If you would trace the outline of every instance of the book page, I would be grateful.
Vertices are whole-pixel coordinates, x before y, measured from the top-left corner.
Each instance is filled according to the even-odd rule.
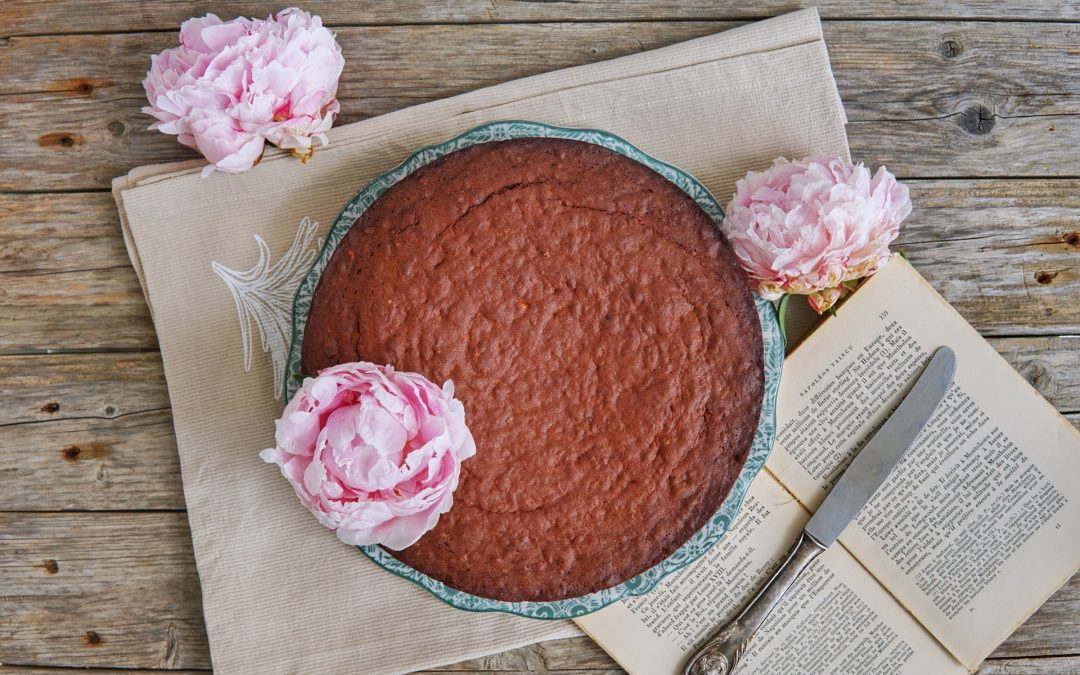
[[[778,405],[778,440],[766,467],[808,508],[815,511],[852,458],[898,404],[936,347],[949,344],[957,354],[957,374],[941,405],[894,472],[839,540],[900,602],[967,667],[974,668],[1080,567],[1080,434],[1025,382],[905,261],[896,259],[863,285],[835,316],[822,324],[786,362]]]
[[[620,602],[575,621],[632,675],[678,675],[695,649],[735,615],[768,579],[790,551],[810,514],[764,470],[751,486],[743,506],[725,537],[701,559],[667,578],[649,594]],[[810,565],[754,637],[737,673],[761,675],[787,675],[797,673],[964,673],[968,672],[952,657],[840,546],[833,546]]]

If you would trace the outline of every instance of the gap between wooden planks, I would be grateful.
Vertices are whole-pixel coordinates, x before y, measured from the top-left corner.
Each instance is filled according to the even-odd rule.
[[[867,0],[856,3],[843,0],[762,0],[752,3],[718,3],[713,0],[685,0],[673,3],[658,3],[653,0],[595,0],[587,3],[570,0],[539,2],[517,2],[502,0],[461,0],[451,7],[422,0],[400,0],[390,3],[374,0],[308,0],[302,8],[321,17],[327,25],[369,24],[382,25],[508,22],[547,22],[625,20],[759,19],[815,5],[824,18],[899,19],[942,19],[955,18],[1032,21],[1080,20],[1080,6],[1068,0],[1038,0],[1031,2],[984,0],[968,0],[964,2]],[[162,30],[171,31],[194,12],[215,12],[226,20],[237,15],[263,17],[278,6],[249,0],[227,0],[205,3],[197,9],[183,3],[115,2],[108,0],[56,0],[46,3],[35,0],[7,0],[0,8],[0,37],[29,34],[110,32],[120,25],[129,31]]]

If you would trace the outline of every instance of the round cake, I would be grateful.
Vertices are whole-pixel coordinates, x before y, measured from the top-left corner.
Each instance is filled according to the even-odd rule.
[[[338,363],[363,360],[420,373],[437,383],[452,379],[477,445],[477,455],[465,462],[452,509],[417,543],[391,555],[453,588],[493,599],[546,601],[580,596],[619,584],[655,565],[685,543],[716,512],[742,468],[757,427],[764,387],[762,333],[751,292],[732,252],[710,218],[691,198],[650,168],[600,146],[569,140],[536,138],[483,143],[450,154],[410,174],[379,197],[344,236],[323,273],[314,296],[302,344],[301,369],[307,375]]]

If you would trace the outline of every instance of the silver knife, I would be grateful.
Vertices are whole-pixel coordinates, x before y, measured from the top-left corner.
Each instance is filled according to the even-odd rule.
[[[955,353],[948,347],[941,347],[935,353],[911,389],[894,412],[854,459],[806,526],[791,554],[765,586],[734,620],[716,633],[690,658],[684,670],[684,675],[727,675],[735,668],[754,634],[808,564],[834,542],[876,492],[931,417],[949,387],[955,371]]]

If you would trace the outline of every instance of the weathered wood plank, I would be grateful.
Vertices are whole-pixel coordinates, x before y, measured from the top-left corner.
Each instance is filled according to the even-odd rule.
[[[1080,671],[1080,657],[1071,656],[1021,659],[996,659],[985,662],[978,670],[979,675],[1074,675]],[[502,673],[541,672],[551,675],[613,675],[625,672],[614,667],[602,669],[585,669],[577,668],[570,670],[554,671],[544,668],[542,664],[537,667],[522,669],[483,670],[476,668],[461,669],[455,666],[427,671],[418,671],[412,675],[427,675],[431,673],[464,672],[488,675],[498,675]],[[86,673],[85,669],[71,668],[42,668],[0,665],[0,673],[9,673],[13,675],[59,675],[79,673]],[[159,670],[132,670],[94,669],[95,675],[148,675],[163,672]],[[185,671],[167,671],[173,675],[195,675],[208,671],[187,670]],[[552,646],[558,642],[545,643]],[[507,656],[515,652],[506,652]]]
[[[1080,223],[1079,181],[912,181],[911,186],[917,207],[901,237],[901,247],[910,252],[921,269],[973,324],[986,331],[1014,331],[1075,332],[1080,320],[1080,308],[1069,300],[1076,292]],[[116,348],[151,347],[157,344],[124,251],[111,197],[103,193],[50,195],[0,195],[0,270],[7,292],[0,295],[0,312],[7,313],[15,334],[0,339],[5,349],[36,348],[67,349],[86,346]],[[92,288],[80,313],[39,311],[33,292],[20,293],[22,286],[35,286],[35,292],[61,298],[71,291],[70,274],[84,273],[86,265],[95,264],[101,287]],[[118,316],[111,301],[127,286],[139,311]]]
[[[1020,627],[992,654],[991,658],[1025,657],[1075,654],[1080,643],[1080,572],[1060,589],[1026,622]]]
[[[0,511],[105,510],[143,509],[184,509],[184,501],[171,414],[166,410],[127,414],[109,419],[79,418],[36,424],[18,424],[0,429],[0,474]]]
[[[66,673],[76,673],[98,675],[146,675],[161,674],[161,670],[153,671],[124,669],[100,669],[96,667],[92,669],[81,669],[81,667],[38,667],[30,665],[6,665],[0,662],[0,673],[5,673],[9,675],[62,675]],[[201,675],[212,672],[209,668],[204,670],[166,671],[169,675]]]
[[[922,0],[900,3],[882,0],[853,3],[842,0],[760,0],[754,3],[719,3],[708,0],[692,0],[675,3],[658,3],[653,0],[627,0],[524,2],[501,0],[470,0],[450,3],[403,0],[397,2],[310,0],[303,8],[322,17],[326,25],[570,21],[706,19],[749,19],[766,17],[816,5],[825,18],[897,18],[920,19],[975,18],[1041,20],[1068,20],[1080,18],[1080,8],[1066,0],[1044,0],[1033,2],[974,0],[947,3]],[[238,16],[264,16],[281,8],[280,3],[231,0],[198,3],[137,1],[118,4],[109,0],[66,0],[43,3],[32,0],[9,0],[0,7],[0,36],[65,33],[108,32],[122,25],[127,30],[173,30],[189,16],[212,12],[226,19]]]
[[[836,77],[850,120],[849,135],[854,155],[871,164],[885,164],[902,176],[1080,176],[1080,155],[1072,151],[1080,136],[1080,86],[1071,75],[1080,65],[1076,25],[1051,23],[828,21],[824,28]],[[164,135],[145,130],[150,119],[138,111],[145,101],[140,84],[152,54],[176,43],[172,32],[10,38],[0,45],[0,71],[8,75],[0,85],[0,190],[106,188],[111,178],[141,164],[193,157],[192,152]],[[453,25],[342,28],[337,32],[348,63],[339,91],[343,109],[339,122],[348,122],[522,76],[649,49],[730,28],[733,22],[692,22]]]
[[[541,672],[550,675],[625,675],[626,671],[616,667],[611,669],[597,670],[590,669],[582,670],[578,669],[570,670],[534,669],[520,670],[509,670],[505,669],[491,670],[481,670],[467,669],[463,671],[432,670],[422,671],[416,671],[411,675],[428,675],[436,673],[455,672],[461,672],[470,673],[476,675],[508,675],[512,673],[531,672]]]
[[[149,64],[149,55],[176,43],[175,33],[91,35],[10,39],[0,50],[0,70],[15,69],[0,90],[0,189],[32,180],[42,187],[104,187],[111,178],[139,164],[193,157],[193,151],[178,146],[175,140],[145,129],[152,120],[138,111],[146,101],[140,83]],[[343,110],[338,123],[349,122],[514,78],[638,51],[721,29],[733,24],[654,24],[569,24],[561,25],[522,25],[349,28],[336,31],[348,64],[338,91]],[[9,140],[20,139],[18,168],[4,161]],[[40,69],[19,64],[24,58],[39,61]],[[417,63],[420,52],[426,52],[423,66]],[[29,77],[20,85],[6,83]],[[74,55],[66,59],[47,55]]]
[[[914,210],[903,226],[896,248],[907,253],[916,267],[944,297],[976,328],[988,334],[1033,333],[1080,333],[1080,305],[1074,301],[1080,294],[1080,181],[990,180],[982,181],[909,181]]]
[[[124,247],[115,205],[109,193],[0,195],[0,351],[96,348],[131,349],[156,347],[156,336],[139,284]]]
[[[1080,288],[1080,180],[909,180],[916,209],[903,228],[899,245],[937,289],[979,330],[991,334],[1080,333],[1080,303],[1074,302]],[[0,195],[0,352],[42,350],[155,348],[157,344],[153,326],[122,242],[115,206],[108,193]]]
[[[0,587],[6,589],[0,599],[0,662],[11,665],[128,667],[133,668],[207,668],[209,661],[191,545],[184,513],[0,514],[0,543],[9,554],[0,559]],[[1080,578],[1078,574],[996,653],[995,657],[1065,654],[1074,649],[1080,632]],[[446,667],[453,671],[610,671],[616,667],[595,645],[582,638],[549,642]]]
[[[591,672],[623,672],[619,667],[597,644],[587,637],[542,642],[520,648],[444,666],[431,672],[550,672],[554,671]]]
[[[1078,429],[1080,429],[1080,413],[1068,413],[1063,416],[1072,424],[1072,425]]]
[[[62,665],[151,668],[204,668],[210,666],[199,589],[185,513],[46,514],[0,513],[0,588],[0,662],[12,665]]]
[[[1080,657],[1074,656],[1040,658],[988,660],[978,670],[979,675],[1074,675],[1080,671]]]
[[[1080,657],[1072,656],[1020,659],[996,659],[985,662],[978,670],[979,675],[1074,675],[1080,671]],[[552,671],[541,666],[522,669],[483,670],[476,668],[462,669],[456,665],[427,671],[418,671],[412,675],[427,675],[431,673],[462,672],[486,675],[498,675],[506,673],[541,672],[551,675],[617,675],[625,672],[614,665],[610,668],[600,669],[587,669],[575,668],[571,670]],[[43,668],[0,665],[0,673],[9,673],[13,675],[58,675],[80,673],[85,673],[86,669],[72,668]],[[159,670],[132,670],[94,669],[94,675],[150,675],[163,672]],[[183,671],[166,671],[173,675],[193,675],[209,672],[204,670],[187,670]],[[552,646],[558,642],[543,643]],[[505,655],[512,655],[516,652],[506,652]]]
[[[1060,410],[1070,412],[1080,412],[1080,378],[1063,374],[1069,371],[1080,371],[1077,365],[1080,360],[1080,336],[1063,336],[1059,337],[1030,337],[990,338],[989,342],[1035,389]]]
[[[31,665],[7,665],[0,662],[0,673],[11,675],[62,675],[66,673],[77,673],[97,675],[151,675],[155,673],[159,674],[166,671],[170,675],[201,675],[211,672],[212,669],[176,671],[121,669],[102,669],[102,667],[95,667],[95,669],[81,669],[81,667],[39,667]]]
[[[175,443],[159,356],[155,353],[14,356],[0,357],[0,470],[0,510],[49,511],[65,509],[98,510],[182,509],[183,501]],[[1080,349],[1080,337],[1014,337],[989,340],[1022,375],[1060,409],[1071,413],[1070,420],[1080,428],[1080,370],[1075,367]]]
[[[577,675],[591,675],[625,673],[588,638],[575,639],[549,642],[428,671],[418,672],[413,675],[425,675],[429,673],[464,672],[486,674],[528,672],[561,673],[573,673]],[[1080,671],[1080,656],[1051,656],[1035,658],[993,658],[984,662],[977,670],[978,675],[1074,675]],[[552,670],[546,656],[554,648],[571,655],[571,659],[562,666],[565,670]],[[599,653],[598,660],[607,662],[607,667],[596,668],[592,667],[583,668],[578,661],[578,654],[584,655],[584,663],[590,663],[594,650]],[[541,658],[536,661],[527,660],[534,652],[539,652]]]
[[[58,420],[114,419],[133,414],[167,410],[169,405],[160,356],[157,352],[140,353],[103,353],[15,356],[0,357],[0,434],[5,433],[18,423],[48,423]]]
[[[105,344],[111,348],[134,349],[154,346],[156,342],[145,301],[133,269],[126,265],[121,267],[62,272],[49,279],[38,273],[22,273],[0,276],[0,342],[8,352],[42,350],[61,343],[65,349],[101,348]]]
[[[1019,176],[1076,175],[1080,164],[1066,157],[1080,140],[1080,81],[1068,74],[1080,67],[1079,32],[1073,24],[1020,24],[931,22],[914,25],[883,21],[862,38],[848,33],[856,24],[826,24],[825,35],[838,84],[849,118],[848,133],[852,152],[858,159],[887,166],[902,176]]]
[[[60,194],[0,195],[0,275],[14,273],[49,273],[120,267],[128,263],[128,258],[120,232],[115,203],[109,193]]]

